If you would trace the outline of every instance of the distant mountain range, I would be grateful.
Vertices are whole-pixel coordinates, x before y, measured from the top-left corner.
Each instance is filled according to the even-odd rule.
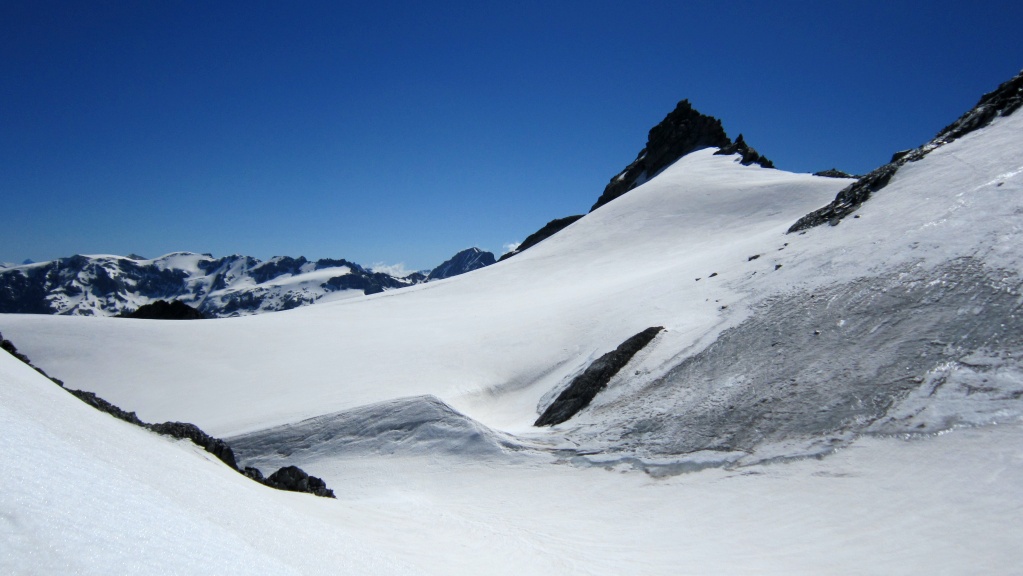
[[[373,270],[343,259],[308,260],[303,257],[275,257],[266,261],[239,255],[216,258],[209,254],[178,252],[151,259],[135,256],[79,255],[46,262],[18,265],[6,265],[0,269],[0,313],[17,313],[104,316],[126,315],[145,305],[159,300],[180,302],[197,310],[207,317],[229,317],[290,309],[315,303],[367,295],[455,276],[494,263],[494,254],[475,248],[462,251],[432,270],[396,276]]]

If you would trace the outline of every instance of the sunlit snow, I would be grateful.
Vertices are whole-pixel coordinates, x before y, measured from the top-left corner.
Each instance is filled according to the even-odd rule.
[[[387,293],[259,316],[192,322],[12,315],[0,318],[0,331],[45,370],[76,388],[90,390],[149,421],[184,420],[236,441],[242,460],[267,468],[288,460],[327,480],[338,501],[273,492],[226,469],[189,445],[175,444],[92,411],[13,359],[0,358],[3,566],[17,572],[113,571],[492,574],[968,574],[1017,572],[1023,507],[1023,382],[1017,326],[1020,296],[1023,195],[1023,115],[1016,113],[903,166],[888,185],[841,224],[785,235],[793,221],[828,202],[849,182],[747,166],[706,149],[684,157],[653,179],[529,250],[471,274]],[[583,413],[551,429],[531,426],[545,402],[588,363],[650,325],[666,327]],[[701,438],[700,424],[719,418],[731,429],[728,445]],[[758,431],[770,406],[776,429]],[[762,380],[774,374],[795,374],[791,381]]]

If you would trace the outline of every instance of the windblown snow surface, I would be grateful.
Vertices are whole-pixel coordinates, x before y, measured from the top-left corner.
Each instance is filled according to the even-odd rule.
[[[848,182],[746,166],[708,149],[687,155],[655,177],[521,255],[462,276],[388,293],[266,315],[194,322],[14,315],[0,318],[0,331],[47,372],[152,421],[187,420],[233,444],[242,464],[268,469],[288,462],[326,480],[338,501],[273,492],[211,462],[203,454],[91,412],[42,377],[3,358],[1,567],[27,573],[137,571],[181,573],[258,572],[260,563],[304,573],[552,574],[1021,574],[1018,551],[1023,541],[1023,350],[1021,224],[1023,212],[1023,114],[1002,118],[899,169],[889,184],[840,224],[787,235],[793,221],[830,201]],[[557,427],[533,428],[537,415],[593,360],[650,326],[666,327],[582,412]]]

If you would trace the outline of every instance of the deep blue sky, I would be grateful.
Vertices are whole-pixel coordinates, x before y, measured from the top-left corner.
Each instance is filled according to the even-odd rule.
[[[175,250],[268,256],[344,257],[364,264],[404,262],[410,269],[432,267],[462,248],[475,245],[498,253],[553,218],[587,211],[610,178],[636,156],[649,130],[684,97],[787,170],[808,172],[833,167],[863,173],[888,160],[892,152],[921,144],[1023,66],[1023,3],[1015,2],[464,2],[156,2],[1,0],[0,5],[0,261],[45,260],[82,253],[158,255]]]

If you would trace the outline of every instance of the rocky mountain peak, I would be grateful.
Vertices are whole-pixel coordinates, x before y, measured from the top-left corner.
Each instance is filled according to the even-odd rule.
[[[742,154],[742,164],[749,165],[754,163],[773,169],[773,164],[747,145],[741,136],[733,143],[724,130],[719,119],[701,113],[694,109],[688,100],[684,99],[658,124],[649,131],[647,143],[633,162],[611,180],[590,212],[645,182],[683,156],[697,150],[712,147],[721,148],[720,154]]]
[[[427,277],[428,280],[437,280],[458,275],[480,268],[494,264],[496,260],[493,253],[474,247],[459,252],[454,256],[432,270]]]

